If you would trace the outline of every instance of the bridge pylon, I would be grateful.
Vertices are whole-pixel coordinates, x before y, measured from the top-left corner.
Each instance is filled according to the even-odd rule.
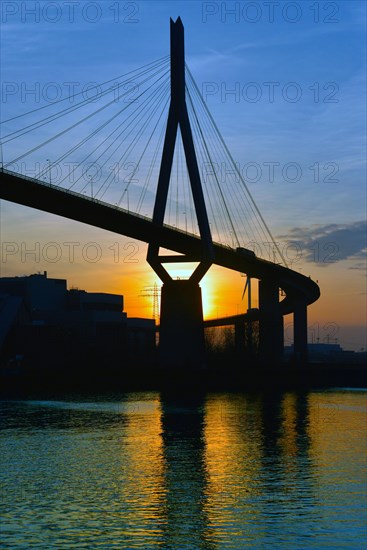
[[[180,17],[175,22],[170,19],[171,97],[154,208],[152,222],[157,226],[163,226],[175,147],[178,129],[180,129],[194,205],[201,239],[201,254],[189,254],[177,256],[160,256],[158,243],[149,243],[147,261],[162,281],[159,354],[161,367],[195,367],[203,365],[205,360],[204,334],[201,290],[199,283],[214,261],[214,250],[201,182],[186,102],[185,86],[184,28]],[[163,265],[163,263],[199,262],[188,280],[173,280]]]

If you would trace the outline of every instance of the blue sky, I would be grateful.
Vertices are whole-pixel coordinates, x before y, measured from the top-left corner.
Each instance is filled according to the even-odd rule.
[[[304,252],[295,266],[320,280],[323,295],[314,317],[332,309],[334,292],[346,294],[340,307],[352,306],[343,314],[333,310],[329,321],[360,327],[364,319],[365,285],[362,273],[365,242],[366,196],[365,161],[365,56],[366,22],[365,3],[360,1],[317,2],[304,0],[296,2],[176,2],[167,1],[125,2],[106,0],[99,2],[16,2],[3,0],[1,7],[1,77],[2,83],[1,120],[43,104],[50,83],[56,83],[63,98],[68,94],[68,83],[73,82],[77,92],[89,82],[102,82],[169,54],[169,18],[181,17],[185,26],[186,60],[207,103],[275,239],[283,243],[296,242]],[[27,227],[50,227],[54,225],[67,236],[70,224],[64,221],[51,221],[37,213],[2,203],[2,239],[17,240],[17,212],[27,217]],[[24,272],[32,268],[20,263],[2,265],[3,274],[8,276],[10,269]],[[336,247],[330,261],[323,261],[329,258],[330,242]],[[366,345],[361,335],[355,345]],[[24,92],[33,88],[40,97]],[[318,246],[318,256],[310,252]],[[8,153],[4,146],[5,161]]]
[[[167,54],[169,42],[169,17],[181,16],[185,25],[187,61],[210,109],[236,160],[245,171],[253,192],[273,230],[286,225],[273,215],[276,203],[287,207],[287,225],[296,223],[301,217],[305,223],[346,223],[363,219],[365,212],[362,197],[364,182],[363,148],[364,142],[365,18],[363,1],[275,3],[272,14],[266,2],[146,2],[76,2],[73,11],[67,2],[2,2],[2,74],[3,88],[2,119],[15,109],[30,106],[33,96],[24,94],[38,82],[41,102],[50,82],[58,83],[60,96],[67,96],[67,82],[74,82],[76,92],[89,82],[101,82]],[[293,184],[294,171],[283,172],[287,163],[295,163],[302,172],[301,178]],[[272,185],[269,163],[276,163]]]

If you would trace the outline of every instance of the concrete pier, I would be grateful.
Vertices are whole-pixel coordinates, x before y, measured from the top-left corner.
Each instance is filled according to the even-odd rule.
[[[308,359],[307,332],[307,305],[304,301],[300,300],[296,302],[294,310],[294,350],[295,358],[296,362],[302,364],[307,363]]]
[[[172,280],[162,285],[161,298],[160,335],[159,350],[159,365],[164,368],[202,368],[206,367],[202,301],[201,288],[198,284],[189,280]]]
[[[279,286],[277,282],[267,279],[263,279],[259,281],[259,319],[260,323],[259,328],[259,357],[262,363],[278,363],[282,360],[284,343],[283,324],[283,318],[280,311],[279,294]]]

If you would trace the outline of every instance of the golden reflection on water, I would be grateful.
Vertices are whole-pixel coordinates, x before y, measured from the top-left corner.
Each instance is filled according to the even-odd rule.
[[[124,505],[124,522],[130,526],[126,533],[133,533],[140,538],[144,536],[151,546],[157,544],[162,536],[162,527],[165,522],[164,510],[166,497],[165,492],[165,476],[163,455],[164,451],[161,430],[161,416],[160,403],[158,397],[147,400],[137,400],[136,395],[132,395],[133,407],[132,413],[127,416],[120,448],[122,472],[121,473],[120,498]]]
[[[238,512],[238,506],[247,508],[247,513],[256,516],[257,512],[251,505],[251,497],[258,494],[258,484],[257,480],[259,476],[261,445],[261,428],[256,411],[258,404],[254,399],[251,404],[252,414],[248,414],[248,400],[243,396],[216,395],[206,402],[205,415],[205,462],[208,475],[208,480],[206,508],[211,523],[225,526],[234,522],[234,517]],[[242,483],[237,483],[240,478]]]
[[[300,539],[307,545],[310,533],[318,521],[320,509],[326,510],[331,497],[327,492],[343,490],[339,474],[346,471],[342,463],[335,464],[336,452],[342,462],[350,454],[350,465],[356,460],[351,468],[358,477],[354,479],[360,495],[363,490],[362,462],[363,450],[344,435],[351,430],[361,435],[361,409],[345,411],[345,405],[340,405],[335,411],[335,404],[341,397],[325,394],[297,394],[292,392],[283,394],[255,395],[213,394],[192,406],[191,415],[185,416],[182,410],[177,410],[176,425],[165,410],[162,415],[163,432],[170,432],[170,437],[164,438],[164,453],[166,464],[167,508],[171,511],[167,521],[170,541],[180,547],[180,528],[183,518],[196,525],[196,542],[205,541],[205,547],[215,548],[230,536],[241,545],[253,547],[269,543],[279,528],[279,544],[290,544],[297,531],[301,530],[299,521],[307,519],[309,525]],[[330,507],[325,518],[320,519],[323,529],[330,529],[326,522],[336,520]],[[330,472],[334,467],[337,476],[334,487],[330,487]],[[347,398],[350,403],[360,402],[359,396]],[[195,486],[194,470],[198,476],[199,484]],[[191,448],[188,442],[191,435],[194,439]],[[190,419],[190,430],[183,425]],[[183,503],[186,507],[184,514],[180,508]],[[199,406],[203,408],[200,413],[194,408]],[[324,492],[324,503],[319,502]],[[227,541],[228,548],[233,546]]]
[[[6,507],[2,532],[6,547],[47,549],[53,547],[62,550],[72,548],[267,548],[361,548],[364,540],[366,400],[362,392],[336,392],[182,395],[130,393],[118,401],[87,403],[77,402],[34,402],[5,405],[3,417],[6,421],[1,429],[4,490],[1,503]]]

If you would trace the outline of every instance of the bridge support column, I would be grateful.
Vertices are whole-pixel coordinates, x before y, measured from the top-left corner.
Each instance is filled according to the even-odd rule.
[[[196,368],[205,367],[205,350],[203,316],[201,289],[198,283],[188,280],[171,280],[163,284],[161,294],[160,336],[159,349],[159,364],[164,368]]]
[[[307,363],[308,359],[307,324],[307,307],[306,303],[302,301],[298,301],[295,306],[294,313],[294,350],[295,358],[296,362],[302,364]]]
[[[270,280],[264,279],[259,281],[259,358],[264,363],[278,363],[282,360],[284,340],[283,329],[283,318],[280,311],[279,294],[279,287],[277,283]]]

